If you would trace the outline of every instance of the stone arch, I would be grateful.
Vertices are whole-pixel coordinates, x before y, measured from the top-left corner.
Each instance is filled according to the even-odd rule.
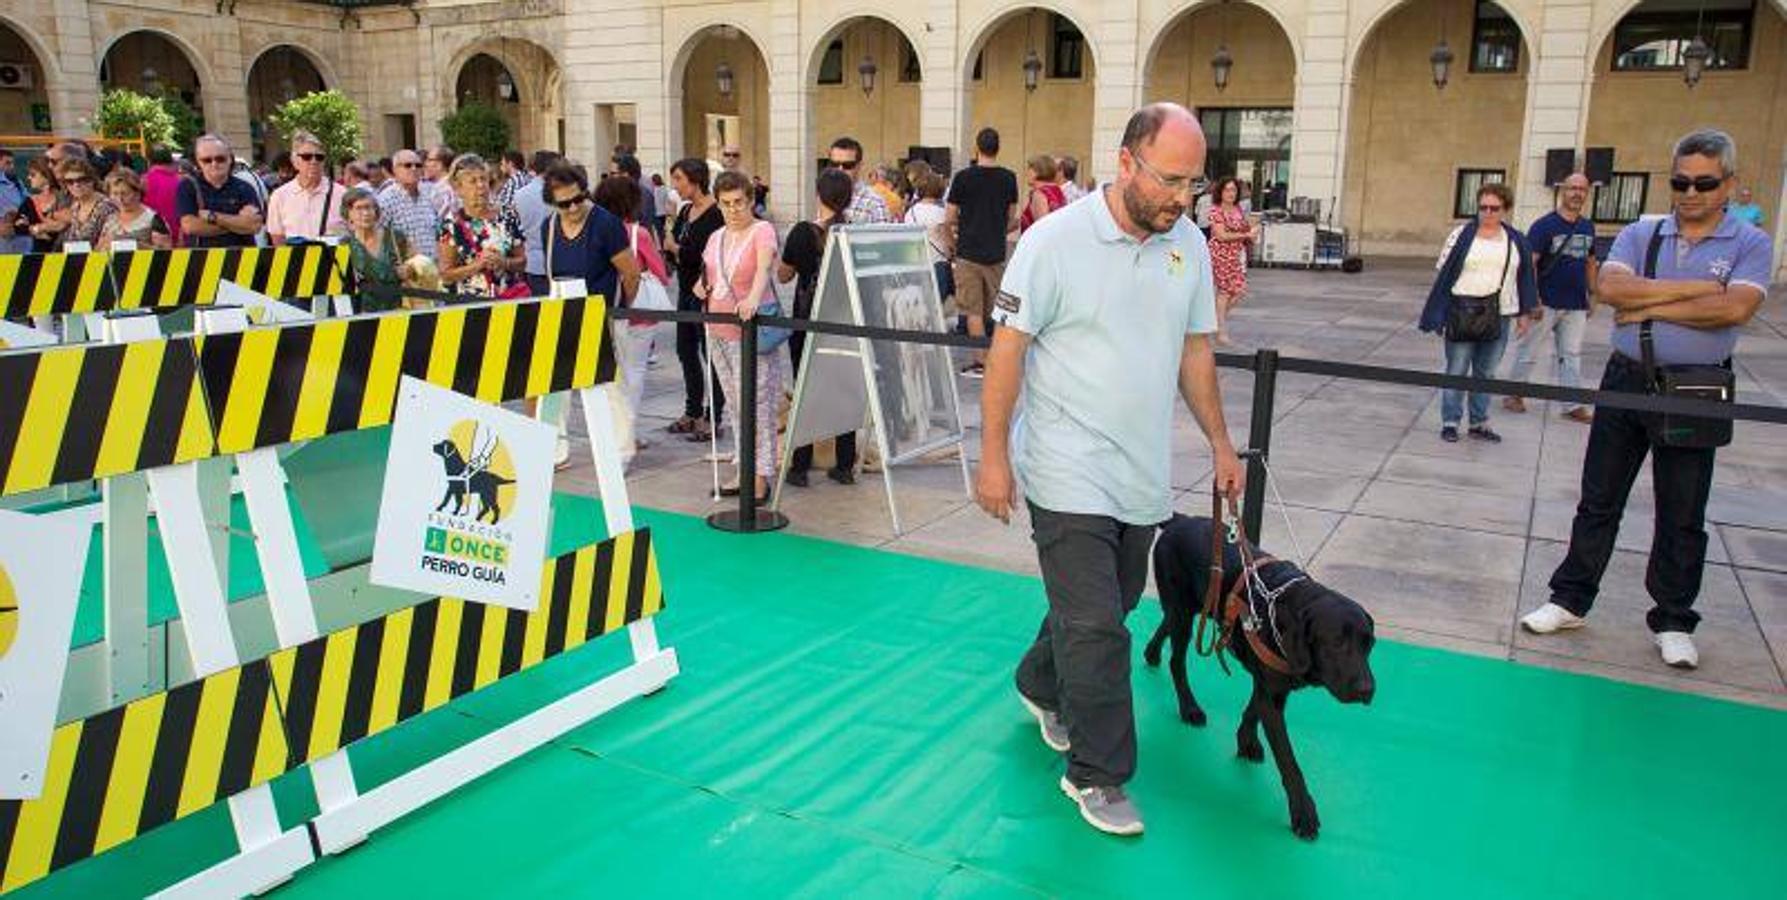
[[[62,73],[55,56],[51,53],[41,37],[17,18],[0,16],[0,28],[11,32],[22,45],[42,82],[25,91],[8,91],[5,98],[8,102],[4,114],[4,124],[0,124],[0,130],[21,133],[30,133],[36,129],[28,127],[31,117],[30,104],[39,98],[52,107],[51,116],[52,130],[65,111],[55,108],[58,104],[60,90],[64,87]],[[23,124],[8,128],[15,120]],[[16,98],[17,108],[11,103]]]
[[[175,48],[195,74],[199,102],[198,111],[204,119],[206,130],[217,131],[223,124],[220,112],[220,86],[209,60],[186,38],[173,31],[153,26],[133,25],[121,28],[102,43],[102,48],[95,58],[98,64],[96,71],[107,66],[113,53],[124,40],[138,34],[147,34],[164,40]],[[111,82],[117,83],[115,72]]]
[[[515,86],[517,107],[513,112],[514,141],[517,148],[527,151],[542,149],[560,149],[559,125],[565,113],[565,98],[563,94],[562,66],[557,56],[548,46],[531,38],[498,33],[479,36],[458,46],[440,72],[443,80],[438,89],[446,110],[456,109],[460,101],[459,85],[468,67],[479,57],[487,57],[507,73]]]
[[[963,162],[971,158],[973,136],[982,127],[993,127],[1002,134],[1000,164],[1022,174],[1027,157],[1044,154],[1074,156],[1083,161],[1093,159],[1096,98],[1101,57],[1088,15],[1073,5],[1043,1],[1003,4],[963,31],[962,57],[958,60],[962,98],[958,151]],[[1079,78],[1055,79],[1048,76],[1047,25],[1048,16],[1060,16],[1080,33],[1083,49],[1082,71]],[[1033,49],[1046,67],[1035,92],[1024,89],[1020,62]],[[973,77],[977,61],[984,59],[982,80]],[[1037,40],[1037,17],[1044,21],[1042,39]],[[1014,36],[1011,29],[1019,27],[1024,30]]]
[[[250,60],[244,75],[245,95],[253,154],[257,160],[266,160],[285,147],[284,140],[271,125],[269,117],[278,103],[313,90],[326,90],[337,84],[319,56],[302,45],[286,42],[274,42],[260,49]],[[274,72],[263,70],[262,65],[288,67],[294,59],[309,70],[287,70],[276,73],[281,81],[270,86],[267,80],[277,76]]]
[[[846,133],[863,143],[865,163],[872,164],[901,160],[910,147],[921,143],[921,85],[928,63],[911,32],[897,21],[882,14],[850,12],[839,16],[820,32],[803,63],[800,88],[805,95],[801,173],[811,173],[810,165],[826,154],[830,141]],[[844,85],[819,85],[820,67],[831,43],[839,39],[847,43],[843,64]],[[911,47],[920,67],[920,82],[900,82],[902,58],[889,48],[899,46],[894,37]],[[862,94],[856,68],[863,55],[874,56],[878,69],[874,94]]]
[[[772,167],[769,117],[771,68],[767,44],[748,26],[725,20],[705,20],[685,33],[671,62],[667,82],[667,149],[672,160],[688,155],[709,158],[711,168],[719,164],[719,146],[710,146],[707,115],[737,118],[738,135],[725,135],[725,143],[738,143],[743,155],[740,164],[746,170],[770,180]],[[707,81],[699,82],[701,89],[691,94],[688,88],[695,78],[709,79],[722,60],[734,72],[734,89],[730,97],[721,97],[716,90],[708,92]],[[715,51],[709,43],[740,44],[739,57],[723,49]],[[699,56],[706,71],[700,73],[690,68]]]
[[[1178,6],[1160,20],[1158,27],[1152,29],[1153,35],[1147,46],[1141,70],[1144,76],[1153,68],[1172,31],[1193,16],[1215,12],[1216,8],[1225,4],[1234,7],[1251,7],[1264,13],[1276,23],[1291,52],[1294,66],[1300,70],[1302,63],[1302,47],[1297,39],[1300,31],[1276,0],[1239,0],[1230,4],[1225,0],[1192,0]]]

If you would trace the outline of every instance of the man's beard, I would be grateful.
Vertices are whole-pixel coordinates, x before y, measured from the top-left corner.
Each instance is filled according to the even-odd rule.
[[[1164,233],[1173,229],[1184,212],[1184,207],[1176,203],[1158,204],[1151,204],[1144,198],[1136,185],[1132,183],[1122,190],[1122,199],[1126,213],[1136,226],[1152,233]],[[1171,212],[1172,215],[1163,226],[1158,221],[1162,213]]]

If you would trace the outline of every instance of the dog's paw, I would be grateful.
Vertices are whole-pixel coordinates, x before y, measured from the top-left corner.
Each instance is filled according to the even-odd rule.
[[[1246,736],[1239,738],[1237,746],[1237,757],[1244,760],[1255,763],[1263,762],[1264,756],[1263,747],[1256,736]]]
[[[1300,839],[1313,840],[1319,835],[1320,821],[1313,799],[1305,796],[1298,799],[1293,799],[1290,803],[1291,829]]]
[[[1188,706],[1182,704],[1179,715],[1183,722],[1195,727],[1203,727],[1207,722],[1207,715],[1197,704],[1193,703]]]

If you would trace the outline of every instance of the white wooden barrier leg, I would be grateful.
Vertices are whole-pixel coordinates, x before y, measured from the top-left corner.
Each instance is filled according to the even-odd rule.
[[[612,404],[604,392],[619,389],[615,384],[604,384],[578,391],[590,437],[592,457],[602,501],[607,528],[610,536],[633,530],[635,526],[620,458]],[[660,651],[653,620],[647,618],[630,624],[627,629],[634,659],[639,664],[657,656]],[[662,688],[664,682],[649,687],[646,693],[653,693]]]
[[[288,648],[315,638],[321,634],[302,564],[295,527],[285,495],[285,478],[275,450],[264,448],[236,455],[236,467],[259,553],[269,604],[280,646]],[[311,771],[320,809],[326,811],[350,804],[359,796],[345,749],[312,762]]]
[[[141,475],[129,474],[102,480],[102,542],[106,663],[111,703],[121,704],[145,695],[166,680],[160,673],[151,673],[147,621],[147,488]]]
[[[157,520],[195,674],[202,677],[240,664],[229,624],[224,587],[217,572],[210,534],[202,511],[197,464],[187,464],[151,470],[145,475],[157,512]],[[228,801],[240,852],[230,859],[180,882],[158,896],[170,897],[239,895],[262,892],[283,882],[312,860],[308,837],[303,828],[281,833],[270,786],[262,785],[240,793]]]

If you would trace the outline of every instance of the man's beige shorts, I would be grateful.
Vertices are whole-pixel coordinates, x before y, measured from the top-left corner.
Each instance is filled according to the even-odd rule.
[[[956,304],[960,314],[968,316],[985,316],[990,314],[994,299],[997,295],[1005,264],[983,264],[959,258],[953,264]]]

